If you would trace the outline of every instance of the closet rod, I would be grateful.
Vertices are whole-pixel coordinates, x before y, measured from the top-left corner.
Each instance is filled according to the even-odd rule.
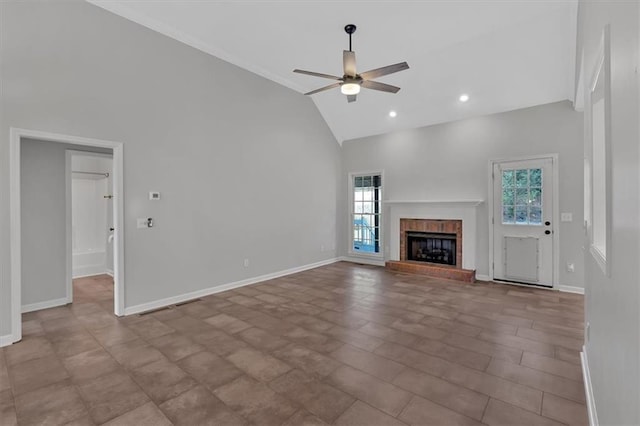
[[[72,171],[72,173],[84,174],[97,175],[102,175],[106,177],[109,177],[109,173],[92,172],[78,171]]]

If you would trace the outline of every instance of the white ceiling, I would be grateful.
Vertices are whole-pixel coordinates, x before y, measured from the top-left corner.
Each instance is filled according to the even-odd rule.
[[[543,104],[572,98],[575,55],[577,0],[353,1],[192,1],[88,0],[94,4],[302,93],[330,84],[330,80],[295,74],[291,70],[298,68],[342,76],[342,50],[348,49],[348,38],[343,29],[346,24],[353,23],[358,27],[353,39],[359,72],[407,60],[411,69],[382,78],[378,80],[403,88],[396,95],[363,89],[355,103],[348,104],[338,89],[312,95],[320,112],[339,141]],[[459,103],[458,98],[463,92],[471,95],[468,103]],[[388,117],[389,110],[397,110],[397,118]]]

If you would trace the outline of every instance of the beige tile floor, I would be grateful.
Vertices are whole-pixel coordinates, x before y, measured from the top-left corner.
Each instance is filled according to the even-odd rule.
[[[204,298],[195,302],[149,314],[117,318],[112,315],[113,288],[110,277],[98,276],[74,281],[74,304],[23,315],[23,341],[0,350],[0,425],[60,424],[159,425],[225,425],[247,424],[270,425],[520,425],[586,425],[587,419],[579,356],[582,343],[583,296],[504,285],[481,283],[469,284],[389,272],[382,268],[339,263]]]

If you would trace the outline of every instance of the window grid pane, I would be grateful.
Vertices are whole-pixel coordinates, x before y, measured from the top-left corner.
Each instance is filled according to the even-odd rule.
[[[541,168],[529,169],[503,170],[501,178],[502,186],[502,224],[533,225],[542,226],[542,196],[543,190],[542,186],[543,172]]]
[[[381,176],[377,175],[371,175],[367,176],[355,176],[353,182],[354,189],[353,208],[353,237],[352,246],[355,251],[362,252],[378,253],[380,249],[381,199],[380,195],[381,181]]]

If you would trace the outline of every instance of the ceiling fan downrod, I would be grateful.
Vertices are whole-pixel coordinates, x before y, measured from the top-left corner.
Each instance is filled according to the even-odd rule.
[[[349,51],[352,51],[352,35],[356,30],[356,25],[352,24],[347,24],[344,29],[347,34],[349,35]]]

